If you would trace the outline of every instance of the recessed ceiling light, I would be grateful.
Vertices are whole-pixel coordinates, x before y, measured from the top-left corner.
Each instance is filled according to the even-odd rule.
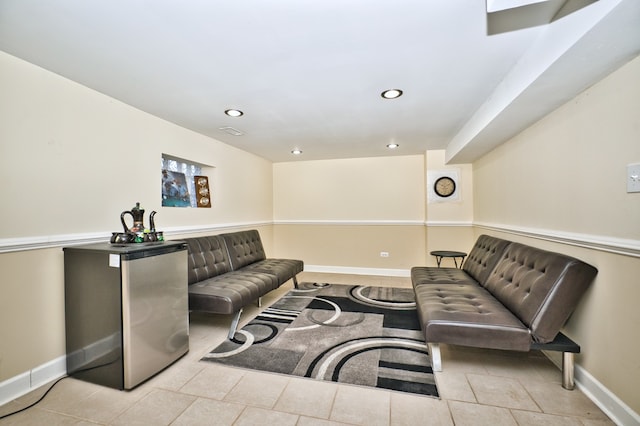
[[[387,147],[387,148],[391,149],[395,149],[399,147],[399,144],[395,143],[390,143],[386,145]]]
[[[400,97],[403,93],[403,91],[399,89],[388,89],[390,90],[383,91],[381,94],[382,97],[386,99],[394,99]]]
[[[297,149],[294,149],[290,152],[294,155],[300,155],[302,154],[302,150],[295,148]]]
[[[243,115],[244,114],[242,111],[235,109],[227,109],[226,111],[225,109],[225,114],[231,117],[239,117]]]

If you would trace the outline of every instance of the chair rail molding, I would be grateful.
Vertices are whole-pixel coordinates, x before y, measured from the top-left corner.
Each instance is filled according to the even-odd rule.
[[[344,219],[332,220],[309,219],[299,220],[288,220],[274,220],[273,225],[326,225],[333,226],[337,225],[342,226],[421,226],[425,223],[420,220],[348,220]]]
[[[428,227],[471,227],[473,226],[473,222],[469,221],[427,221],[423,224]]]
[[[559,243],[612,253],[640,258],[640,240],[618,238],[598,235],[566,232],[546,229],[482,222],[454,221],[389,220],[276,220],[213,224],[163,228],[165,236],[213,232],[241,229],[249,227],[277,225],[321,225],[344,226],[415,226],[438,227],[473,227]],[[52,235],[9,238],[0,239],[0,253],[52,248],[108,241],[112,232],[102,232]]]
[[[548,229],[532,228],[511,225],[497,224],[482,222],[473,222],[476,228],[506,233],[569,245],[617,254],[635,257],[640,257],[640,240],[627,239],[590,234],[574,233]]]
[[[43,236],[10,238],[0,239],[0,253],[45,249],[101,242],[108,242],[111,236],[111,232],[104,231],[102,232],[88,233],[66,234]],[[274,223],[270,221],[257,221],[253,222],[249,222],[227,223],[163,228],[164,236],[170,236],[212,232],[218,232],[231,230],[244,229],[248,227],[269,226]]]

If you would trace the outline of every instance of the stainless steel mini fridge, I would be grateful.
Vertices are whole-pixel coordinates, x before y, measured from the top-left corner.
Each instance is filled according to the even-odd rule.
[[[187,251],[184,242],[160,242],[119,245],[104,243],[64,248],[67,370],[68,374],[83,380],[119,389],[131,389],[165,368],[186,353],[189,347],[187,275]]]

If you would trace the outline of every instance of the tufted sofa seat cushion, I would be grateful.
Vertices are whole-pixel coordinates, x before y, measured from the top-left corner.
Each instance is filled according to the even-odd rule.
[[[484,283],[500,260],[502,254],[512,242],[487,235],[480,235],[466,259],[462,269],[470,276],[480,283]]]
[[[240,312],[242,308],[277,288],[291,278],[297,286],[296,274],[303,271],[303,262],[299,260],[281,259],[266,259],[258,230],[250,230],[218,235],[188,238],[184,240],[188,248],[188,278],[189,308],[193,311],[202,311],[220,314],[230,314]]]
[[[270,291],[278,287],[277,278],[273,275],[258,272],[244,271],[232,271],[219,276],[194,283],[189,286],[189,306],[191,310],[208,312],[220,314],[230,314],[234,313]]]
[[[185,239],[188,249],[189,309],[221,314],[231,314],[279,286],[278,277],[272,274],[246,270],[232,271],[228,253],[224,239],[220,236],[205,236]]]
[[[207,236],[205,237],[198,237],[185,239],[188,249],[188,283],[191,284],[205,280],[225,273],[231,271],[231,266],[226,248],[223,239],[218,236]]]
[[[265,251],[259,234],[257,230],[247,230],[238,232],[223,234],[219,236],[224,239],[228,252],[231,265],[233,270],[237,270],[244,267],[266,259]]]
[[[526,326],[521,322],[502,304],[497,300],[485,289],[475,284],[451,284],[437,285],[415,286],[416,301],[418,299],[417,310],[424,335],[427,342],[444,342],[466,346],[523,351],[529,351],[531,342],[530,333]]]
[[[512,242],[502,255],[498,264],[484,284],[485,288],[531,330],[533,341],[543,343],[551,342],[577,306],[580,299],[596,275],[598,270],[590,265],[568,256]]]
[[[458,284],[473,283],[477,284],[477,282],[464,271],[460,269],[456,268],[421,267],[413,267],[411,270],[411,278],[414,288],[423,285],[428,285],[436,283],[441,284]]]
[[[294,276],[303,271],[304,264],[301,260],[285,259],[266,259],[246,266],[242,269],[249,271],[260,272],[275,275],[278,280],[278,285],[281,285],[290,279],[292,275]]]
[[[418,266],[411,269],[411,276],[413,287],[425,284],[444,284],[483,283],[495,267],[505,249],[511,242],[486,235],[481,235],[478,238],[471,251],[464,262],[462,269]]]
[[[304,266],[303,261],[291,259],[267,259],[265,253],[258,230],[243,231],[225,234],[221,235],[228,249],[230,262],[233,270],[237,270],[241,269],[277,275],[279,286],[293,277],[303,271]]]

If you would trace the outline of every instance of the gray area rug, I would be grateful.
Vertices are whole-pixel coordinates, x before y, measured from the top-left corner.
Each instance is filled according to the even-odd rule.
[[[354,286],[318,283],[300,283],[299,288],[288,293],[238,331],[233,340],[227,340],[204,357],[202,361],[221,363],[225,365],[350,384],[375,387],[437,397],[438,393],[427,348],[417,319],[413,289]]]

